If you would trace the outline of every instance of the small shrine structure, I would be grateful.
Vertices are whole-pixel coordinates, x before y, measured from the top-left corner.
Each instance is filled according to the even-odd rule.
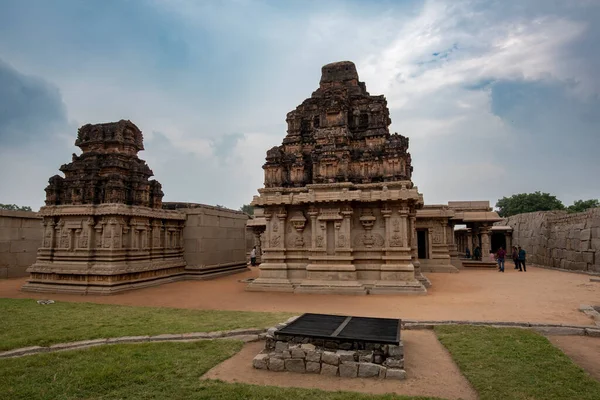
[[[71,163],[59,167],[65,176],[56,175],[50,178],[46,191],[46,201],[39,214],[43,219],[44,232],[42,246],[38,251],[36,262],[27,269],[31,276],[22,290],[36,292],[60,292],[90,294],[109,294],[129,289],[167,282],[184,271],[186,264],[184,260],[182,231],[185,223],[186,215],[179,212],[161,209],[163,193],[159,182],[149,179],[153,174],[146,162],[138,158],[137,153],[144,149],[142,132],[130,121],[122,120],[118,122],[83,126],[79,129],[75,145],[81,148],[82,154],[78,156],[74,154]]]

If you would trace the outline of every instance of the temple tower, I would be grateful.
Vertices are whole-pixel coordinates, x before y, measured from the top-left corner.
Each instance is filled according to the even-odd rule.
[[[120,122],[81,126],[75,144],[81,148],[82,154],[78,156],[74,154],[71,163],[59,167],[65,176],[56,175],[50,178],[46,193],[46,204],[38,213],[43,217],[44,237],[35,264],[28,268],[30,279],[23,287],[24,291],[105,294],[166,282],[183,273],[186,264],[183,257],[182,231],[186,214],[162,209],[162,192],[160,183],[149,179],[153,174],[145,162],[137,157],[137,153],[144,148],[142,132],[130,121],[121,120]]]
[[[358,294],[397,293],[426,293],[426,289],[416,277],[413,262],[416,246],[414,231],[416,210],[423,206],[423,198],[411,181],[412,169],[407,137],[389,133],[390,118],[385,96],[371,96],[359,78],[354,63],[346,61],[324,65],[319,88],[307,99],[287,116],[288,132],[282,144],[267,151],[264,186],[251,204],[262,209],[266,223],[262,246],[263,256],[259,277],[248,286],[247,290]]]

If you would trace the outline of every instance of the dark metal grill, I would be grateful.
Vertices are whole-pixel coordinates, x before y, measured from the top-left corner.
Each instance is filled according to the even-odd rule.
[[[277,331],[276,334],[295,336],[311,337],[336,341],[351,341],[374,342],[385,344],[399,344],[400,338],[400,330],[401,320],[397,319],[343,316],[307,313],[302,315],[296,320],[287,326]]]

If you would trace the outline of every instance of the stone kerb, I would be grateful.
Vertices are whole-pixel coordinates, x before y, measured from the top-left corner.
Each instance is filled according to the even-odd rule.
[[[290,344],[276,342],[274,351],[269,352],[263,351],[253,359],[253,366],[258,369],[285,370],[285,359],[304,360],[304,371],[308,373],[319,373],[325,375],[343,376],[354,375],[354,370],[359,377],[361,363],[364,365],[362,375],[371,375],[375,369],[381,372],[376,377],[390,379],[405,379],[406,372],[397,367],[403,363],[404,346],[388,347],[387,352],[393,357],[378,365],[374,357],[375,352],[359,352],[357,361],[355,352],[340,350],[328,350],[318,351],[316,346],[309,344]],[[116,344],[154,342],[182,342],[219,339],[240,340],[246,342],[274,339],[275,331],[286,326],[299,316],[295,316],[276,326],[268,329],[252,328],[244,328],[227,331],[181,333],[177,334],[163,334],[152,336],[127,336],[111,338],[103,338],[56,344],[47,347],[39,346],[32,346],[0,352],[0,358],[10,358],[49,352],[82,349],[95,346]],[[532,329],[546,335],[583,335],[593,337],[600,337],[600,326],[582,326],[518,322],[486,321],[430,321],[402,320],[402,330],[428,330],[440,325],[464,325],[487,326],[502,328],[515,328]],[[300,369],[300,362],[287,363],[294,369]],[[593,310],[593,307],[582,305],[581,310]],[[272,361],[270,354],[277,353]],[[377,368],[370,365],[377,364]]]
[[[274,371],[284,371],[300,373],[311,373],[352,378],[406,379],[406,374],[404,367],[404,347],[401,341],[399,345],[371,343],[345,342],[340,343],[307,337],[291,337],[279,334],[275,331],[286,326],[299,317],[292,317],[287,321],[267,331],[265,349],[253,359],[253,368]]]

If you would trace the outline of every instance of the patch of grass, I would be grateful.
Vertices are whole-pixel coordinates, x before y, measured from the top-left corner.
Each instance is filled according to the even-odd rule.
[[[498,328],[467,326],[437,326],[435,330],[441,342],[449,351],[461,370],[477,391],[481,400],[512,399],[532,400],[537,399],[550,400],[557,399],[600,400],[600,383],[592,378],[582,369],[576,365],[561,351],[555,347],[544,337],[534,332],[515,328]]]
[[[34,345],[45,346],[58,343],[90,339],[170,333],[205,332],[243,328],[264,328],[284,321],[293,314],[287,313],[274,313],[176,309],[169,308],[135,307],[86,303],[77,303],[59,302],[49,305],[38,305],[35,300],[25,299],[0,299],[0,351]]]
[[[268,387],[243,384],[235,384],[199,379],[202,375],[212,367],[236,353],[242,346],[241,342],[220,340],[183,343],[160,343],[128,344],[94,347],[88,349],[45,354],[0,360],[0,398],[5,399],[153,399],[260,399],[285,400],[292,399],[357,400],[376,399],[383,400],[418,399],[425,400],[425,398],[392,396],[372,396],[347,392],[327,392],[316,390]]]
[[[171,399],[188,398],[199,389],[199,377],[211,368],[234,354],[242,348],[242,342],[236,341],[215,340],[183,343],[153,343],[101,346],[78,351],[70,351],[0,360],[0,399],[98,399],[102,398],[137,399]]]
[[[202,385],[203,397],[192,397],[200,399],[214,399],[227,400],[231,399],[274,400],[287,400],[291,399],[298,400],[399,400],[435,400],[435,398],[429,397],[416,397],[400,396],[391,394],[385,395],[374,395],[362,394],[354,392],[328,392],[316,389],[285,388],[268,386],[262,386],[243,384],[234,384],[210,380],[212,381],[204,381]]]

